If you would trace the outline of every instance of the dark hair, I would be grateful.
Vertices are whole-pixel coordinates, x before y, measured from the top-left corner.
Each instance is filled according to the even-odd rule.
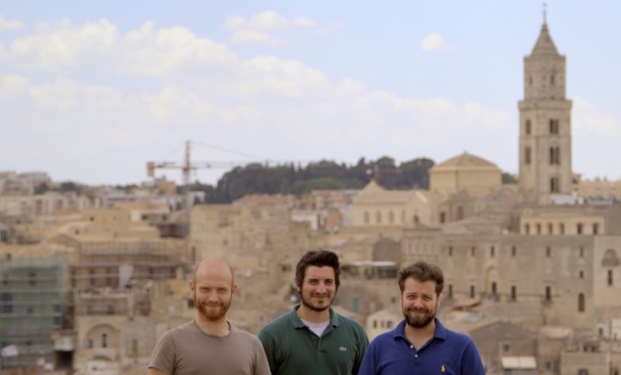
[[[317,250],[312,250],[303,255],[296,267],[296,286],[301,288],[305,275],[306,269],[310,266],[314,266],[321,267],[328,266],[334,269],[336,289],[338,289],[340,282],[340,270],[339,257],[333,252],[328,250],[321,249]]]
[[[413,278],[421,283],[429,280],[435,281],[436,285],[436,294],[439,296],[443,289],[444,283],[444,278],[442,270],[439,266],[424,261],[420,261],[402,268],[398,274],[398,283],[402,294],[404,290],[406,279]]]

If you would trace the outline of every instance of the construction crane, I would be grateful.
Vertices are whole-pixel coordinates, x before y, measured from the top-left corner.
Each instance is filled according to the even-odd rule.
[[[190,149],[191,141],[187,140],[185,143],[185,149],[184,160],[181,164],[169,161],[157,162],[151,161],[147,162],[147,173],[148,177],[155,177],[155,169],[176,169],[181,170],[182,174],[183,193],[184,201],[183,205],[184,215],[184,222],[182,226],[182,235],[185,236],[189,233],[189,210],[193,203],[189,192],[190,176],[192,171],[205,168],[231,168],[245,163],[241,162],[191,162]]]

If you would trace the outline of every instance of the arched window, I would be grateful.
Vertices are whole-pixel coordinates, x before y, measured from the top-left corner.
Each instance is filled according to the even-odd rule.
[[[620,263],[619,257],[617,255],[615,250],[613,249],[608,249],[604,254],[602,261],[602,266],[607,267],[614,267],[619,265]]]
[[[413,223],[415,224],[418,224],[420,221],[418,215],[414,215],[412,221],[413,219]]]
[[[103,333],[101,336],[101,346],[104,348],[106,348],[108,343],[108,338],[106,333]]]
[[[578,296],[578,312],[584,312],[585,310],[585,298],[583,293],[580,293]]]
[[[367,224],[368,224],[370,220],[370,216],[368,212],[366,211],[365,210],[364,217],[364,223]]]
[[[394,213],[391,211],[389,211],[389,218],[388,216],[389,223],[392,223],[390,224],[394,223]]]
[[[380,211],[377,211],[376,214],[376,223],[379,224],[382,222],[382,216]]]

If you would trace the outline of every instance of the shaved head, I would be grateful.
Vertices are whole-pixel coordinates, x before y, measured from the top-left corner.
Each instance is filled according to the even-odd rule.
[[[198,274],[217,272],[221,272],[224,270],[228,270],[231,278],[231,284],[234,284],[234,273],[231,265],[226,260],[218,258],[211,259],[206,259],[201,261],[196,267],[193,274],[192,283],[196,284]]]

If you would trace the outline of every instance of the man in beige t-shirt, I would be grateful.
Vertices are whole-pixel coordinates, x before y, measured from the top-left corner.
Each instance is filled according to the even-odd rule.
[[[226,315],[237,287],[234,281],[233,271],[228,263],[222,260],[204,260],[197,267],[190,285],[197,311],[196,317],[193,321],[166,332],[157,343],[149,362],[148,375],[270,375],[269,365],[262,345],[258,338],[231,325],[226,320]]]

